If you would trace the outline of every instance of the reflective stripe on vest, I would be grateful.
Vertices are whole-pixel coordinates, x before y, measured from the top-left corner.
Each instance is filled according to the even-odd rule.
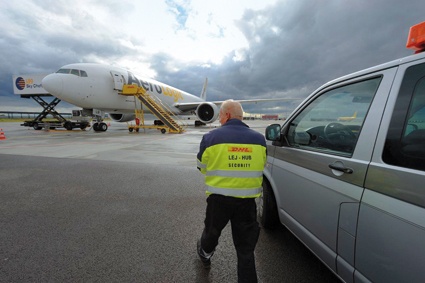
[[[208,192],[212,194],[218,194],[230,196],[241,197],[257,197],[261,194],[262,190],[262,187],[256,188],[247,189],[245,188],[234,188],[230,189],[211,187],[212,186],[207,186],[207,192]]]
[[[197,160],[197,167],[200,168],[206,168],[206,164],[201,163],[201,161],[199,160]]]
[[[206,172],[206,176],[215,176],[228,177],[247,178],[256,178],[264,176],[262,171],[238,171],[218,170],[214,170],[212,171],[208,171]]]

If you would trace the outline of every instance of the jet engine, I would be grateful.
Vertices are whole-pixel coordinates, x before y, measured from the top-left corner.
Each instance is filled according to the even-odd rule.
[[[219,113],[219,108],[213,103],[209,102],[206,102],[199,104],[195,112],[199,120],[204,123],[211,123],[215,121],[218,117]]]
[[[135,119],[135,115],[133,114],[112,114],[110,113],[109,115],[112,120],[119,122],[126,122],[131,121]]]

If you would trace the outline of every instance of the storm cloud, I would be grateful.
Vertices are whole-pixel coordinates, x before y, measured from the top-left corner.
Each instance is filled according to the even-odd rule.
[[[150,37],[149,31],[144,30],[139,34],[129,33],[115,20],[110,23],[104,21],[111,16],[125,18],[126,28],[131,22],[132,3],[124,1],[90,1],[90,7],[97,8],[102,12],[97,17],[71,6],[68,1],[30,1],[32,10],[22,9],[22,5],[11,4],[0,12],[0,21],[13,22],[0,31],[0,58],[2,62],[0,69],[0,110],[17,105],[11,102],[16,98],[12,93],[12,74],[53,72],[63,65],[76,62],[96,62],[120,65],[126,67],[142,66],[139,71],[144,70],[158,80],[196,95],[200,93],[204,80],[208,77],[208,100],[294,97],[302,99],[322,84],[337,77],[412,54],[405,46],[409,27],[425,20],[423,13],[425,3],[420,0],[400,1],[396,0],[352,1],[330,0],[289,0],[276,2],[261,9],[247,9],[233,23],[246,41],[246,46],[232,50],[225,54],[220,62],[188,60],[158,48],[157,52],[146,47]],[[181,32],[191,17],[190,0],[185,7],[176,1],[166,1],[174,10],[177,25],[175,33]],[[271,103],[248,105],[244,109],[259,113],[268,113],[293,108],[300,101],[289,103]],[[226,27],[219,26],[219,34],[226,35]],[[198,52],[195,45],[182,47]],[[204,52],[215,52],[212,47]],[[167,43],[179,45],[177,41]],[[55,14],[62,19],[57,20]]]

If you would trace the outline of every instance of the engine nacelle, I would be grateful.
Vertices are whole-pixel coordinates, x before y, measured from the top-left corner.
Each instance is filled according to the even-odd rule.
[[[218,117],[219,113],[219,108],[213,103],[209,102],[206,102],[199,104],[195,112],[199,120],[204,123],[211,123],[215,121]]]
[[[111,114],[110,112],[109,117],[113,120],[119,122],[126,122],[131,121],[135,119],[135,114]]]

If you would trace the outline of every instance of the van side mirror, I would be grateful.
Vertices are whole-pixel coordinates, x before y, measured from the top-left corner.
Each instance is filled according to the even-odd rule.
[[[281,138],[281,128],[280,124],[274,124],[267,126],[267,127],[265,131],[265,136],[267,140],[274,141],[279,141]]]

